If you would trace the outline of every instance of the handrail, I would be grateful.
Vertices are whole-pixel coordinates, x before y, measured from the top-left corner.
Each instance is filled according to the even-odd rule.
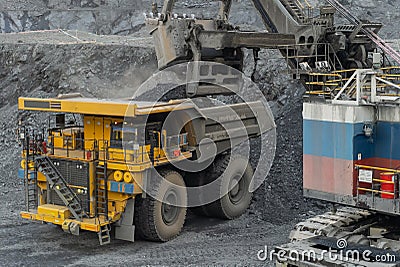
[[[391,184],[395,184],[395,182],[391,181],[384,180],[378,179],[373,179],[374,182],[384,183]]]
[[[149,144],[142,144],[137,149],[133,147],[128,147],[121,144],[121,147],[116,147],[110,146],[108,140],[100,139],[94,139],[74,138],[70,136],[50,136],[51,142],[49,146],[51,149],[50,155],[59,156],[66,156],[56,152],[65,151],[67,158],[71,156],[75,158],[87,160],[95,160],[100,158],[118,162],[119,161],[129,163],[146,163],[152,160],[150,158],[151,148]],[[162,146],[154,147],[159,150],[159,154],[163,150],[165,154],[169,151],[179,149],[188,145],[187,133],[180,134],[166,137],[165,142]],[[62,146],[55,147],[54,143],[61,139]],[[80,146],[72,146],[72,139],[81,144]],[[87,143],[93,143],[90,148],[87,147]],[[158,144],[162,143],[160,139]],[[82,155],[78,154],[82,151]],[[89,152],[91,156],[87,156]],[[160,135],[158,138],[161,139]]]
[[[295,0],[297,5],[302,9],[304,9],[304,7],[302,3],[298,0]]]
[[[104,158],[110,159],[110,154],[119,155],[119,156],[114,157],[119,159],[123,158],[126,162],[126,155],[135,160],[130,160],[127,162],[133,162],[137,163],[141,162],[145,162],[146,156],[148,153],[144,145],[139,147],[139,152],[132,149],[127,149],[124,147],[119,148],[110,147],[108,144],[109,140],[99,139],[91,139],[73,138],[69,136],[51,136],[53,144],[49,146],[52,149],[51,154],[57,156],[55,153],[55,150],[60,151],[67,151],[67,157],[69,157],[73,151],[83,152],[82,157],[78,158],[86,160],[91,160],[96,159],[96,152]],[[54,147],[54,141],[58,139],[63,141],[66,140],[75,139],[75,141],[82,142],[82,146],[76,147],[74,148],[63,142],[63,147]],[[89,142],[93,142],[92,148],[87,149],[85,148],[85,144]],[[88,158],[87,154],[88,152],[93,153],[92,157]],[[109,148],[114,149],[119,149],[123,151],[118,151],[114,150],[110,151]],[[138,159],[142,159],[142,161],[136,160]],[[110,160],[116,160],[115,158]]]
[[[375,172],[372,171],[377,171],[385,173],[393,173],[395,176],[394,180],[385,180],[378,178],[372,178],[370,182],[357,180],[357,197],[359,197],[359,191],[370,192],[372,193],[372,197],[373,199],[375,194],[381,194],[380,198],[383,198],[383,195],[391,196],[390,199],[398,199],[398,186],[398,179],[400,172],[400,170],[367,165],[355,164],[355,169],[358,170],[362,169],[371,171],[371,178]],[[383,191],[381,187],[377,186],[382,184],[386,184],[393,185],[393,191],[389,189],[388,191],[384,190]],[[370,184],[370,188],[366,188],[366,184]]]
[[[378,190],[366,188],[360,187],[359,187],[356,189],[363,191],[369,191],[367,192],[377,193],[386,194],[394,196],[396,194],[392,192]]]
[[[304,1],[308,7],[309,8],[314,8],[309,2],[308,0],[304,0]]]
[[[364,165],[356,164],[355,167],[357,168],[373,170],[382,171],[387,172],[400,173],[400,170],[388,168],[377,167],[375,166]]]

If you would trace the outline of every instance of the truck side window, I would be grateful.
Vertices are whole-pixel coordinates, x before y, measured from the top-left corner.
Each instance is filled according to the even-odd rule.
[[[115,148],[122,148],[122,130],[121,126],[117,125],[118,126],[112,126],[112,130],[110,143],[110,147]]]

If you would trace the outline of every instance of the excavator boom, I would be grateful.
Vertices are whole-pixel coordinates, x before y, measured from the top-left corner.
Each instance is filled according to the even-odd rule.
[[[172,65],[184,62],[210,61],[222,63],[241,71],[243,67],[243,48],[253,49],[256,58],[260,48],[273,49],[278,49],[287,61],[292,75],[299,80],[309,89],[310,80],[309,73],[317,73],[323,71],[338,71],[357,68],[368,68],[372,66],[372,55],[378,46],[396,62],[400,62],[400,54],[394,50],[377,35],[382,25],[378,23],[363,22],[355,17],[349,12],[336,0],[329,0],[330,6],[322,6],[316,11],[307,0],[252,0],[253,5],[260,15],[267,32],[244,32],[229,23],[229,14],[232,4],[231,0],[220,1],[220,7],[217,18],[199,19],[194,16],[179,15],[173,13],[175,1],[165,0],[160,14],[156,7],[146,20],[150,33],[154,37],[159,69],[163,69]],[[188,85],[187,92],[188,97],[194,97],[204,95],[229,94],[229,92],[216,88],[202,90],[202,81],[197,84]],[[348,20],[350,24],[335,24],[335,16],[337,12]],[[200,77],[195,67],[187,76]]]

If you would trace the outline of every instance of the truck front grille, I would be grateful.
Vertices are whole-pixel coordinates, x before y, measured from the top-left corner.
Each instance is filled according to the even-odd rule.
[[[81,201],[82,206],[85,211],[89,211],[89,164],[86,162],[82,162],[78,161],[68,160],[52,159],[53,163],[58,170],[61,174],[67,183],[77,195]],[[65,205],[61,199],[54,190],[50,190],[50,198],[48,202],[49,203],[57,205]],[[77,193],[78,188],[72,187],[75,186],[87,188],[86,193],[87,194]]]

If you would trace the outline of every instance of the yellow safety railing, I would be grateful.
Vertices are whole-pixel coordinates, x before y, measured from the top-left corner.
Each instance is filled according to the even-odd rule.
[[[313,18],[313,11],[314,7],[312,6],[308,0],[295,0],[296,5],[300,8],[301,8],[304,14],[305,16],[306,14],[306,21],[303,22],[306,22]]]
[[[306,94],[313,95],[328,95],[332,94],[330,92],[322,91],[306,91]]]
[[[311,87],[307,91],[308,94],[319,94],[319,91],[329,92],[331,93],[336,92],[341,90],[346,83],[348,83],[351,78],[350,76],[357,70],[355,69],[347,69],[343,70],[337,70],[326,73],[324,72],[313,72],[311,71],[307,74],[310,78],[305,84]],[[390,83],[378,81],[377,80],[374,88],[381,89],[389,88],[393,86],[393,84],[400,85],[400,67],[395,66],[393,67],[386,67],[376,71],[376,77],[392,82]],[[353,84],[348,84],[347,88],[346,95],[351,98],[355,97],[356,90],[354,80]],[[366,82],[361,85],[361,91],[365,93],[371,91],[371,83]],[[392,92],[384,92],[380,91],[378,96],[391,96],[396,97],[400,95]],[[311,93],[315,91],[318,93]],[[396,72],[398,69],[399,73]]]
[[[106,159],[111,162],[111,161],[128,163],[129,164],[138,164],[151,162],[150,161],[148,148],[151,146],[147,145],[149,146],[141,146],[137,149],[114,148],[111,147],[107,150],[103,150],[104,154],[104,156],[99,158],[103,159]]]
[[[368,192],[372,193],[373,194],[380,194],[392,196],[394,198],[398,198],[398,189],[396,186],[398,182],[396,177],[395,181],[388,180],[384,180],[377,178],[372,178],[371,183],[369,183],[361,181],[361,182],[357,178],[357,196],[359,191]],[[355,166],[357,170],[362,170],[360,169],[366,170],[390,173],[396,176],[400,174],[400,170],[388,168],[379,167],[366,165],[362,165],[356,164]],[[394,189],[393,191],[389,191],[381,190],[380,187],[383,184],[390,184],[394,185]],[[365,187],[365,184],[370,184],[370,187],[368,188]],[[364,184],[364,188],[360,186],[360,182]],[[372,175],[374,174],[373,172]]]
[[[158,138],[158,146],[153,148],[148,144],[146,145],[142,144],[140,145],[119,140],[117,146],[108,140],[98,139],[83,139],[68,135],[66,136],[56,136],[52,135],[48,137],[49,147],[48,154],[60,157],[84,160],[91,160],[95,159],[119,162],[124,162],[130,164],[136,164],[147,163],[151,160],[149,154],[155,155],[154,156],[153,160],[166,157],[167,152],[170,157],[177,157],[181,148],[188,146],[187,133],[180,134],[172,136],[167,136],[165,132],[163,134],[159,133]]]
[[[97,159],[104,160],[104,159],[129,163],[141,163],[149,161],[147,148],[143,145],[138,147],[138,149],[129,149],[123,146],[119,147],[112,147],[109,140],[97,139],[86,139],[76,138],[69,136],[49,136],[49,149],[48,154],[54,156],[79,159],[82,160],[92,160]]]
[[[304,7],[302,3],[298,0],[295,0],[296,4],[302,9],[304,9]]]
[[[313,8],[313,7],[309,2],[308,0],[304,0],[304,1],[308,8]]]
[[[360,169],[364,169],[380,171],[385,172],[399,173],[400,173],[400,170],[396,169],[386,168],[373,166],[365,165],[356,164],[355,167]]]
[[[380,69],[382,70],[400,70],[400,66],[387,66],[389,67],[384,67]]]
[[[365,188],[358,187],[358,190],[362,191],[373,192],[371,193],[385,194],[395,196],[395,193],[391,192],[377,190]]]

